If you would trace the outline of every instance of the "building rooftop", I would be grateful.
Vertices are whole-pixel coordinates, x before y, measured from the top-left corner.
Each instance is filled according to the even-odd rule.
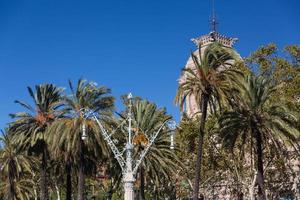
[[[193,43],[194,43],[198,46],[196,47],[202,47],[207,45],[213,42],[218,42],[227,47],[232,47],[237,40],[238,40],[237,38],[233,38],[222,35],[217,32],[213,31],[208,34],[201,36],[200,37],[191,39]]]

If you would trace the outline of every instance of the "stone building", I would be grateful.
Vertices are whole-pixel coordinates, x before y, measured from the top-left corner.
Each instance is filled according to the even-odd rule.
[[[285,180],[280,179],[284,179],[281,173],[278,173],[278,169],[271,165],[268,167],[267,171],[273,175],[274,182],[266,183],[268,187],[273,186],[266,189],[267,196],[273,199],[277,199],[287,195],[286,198],[291,194],[295,200],[300,200],[300,159],[298,154],[293,154],[293,149],[288,149],[287,152],[294,156],[289,156],[289,158],[285,164],[289,168],[288,174]],[[243,195],[244,195],[242,199],[252,199],[250,190],[253,188],[253,193],[256,187],[256,175],[253,177],[249,177],[244,184],[238,185],[230,184],[234,180],[229,178],[210,188],[202,188],[206,196],[205,200],[206,199],[225,199],[223,200],[232,199],[239,199],[232,196],[232,190],[240,189]],[[208,45],[214,42],[218,42],[224,46],[224,48],[234,48],[234,45],[237,40],[237,38],[228,37],[220,34],[216,31],[215,26],[210,33],[192,39],[192,42],[196,45],[197,49],[192,53],[198,57],[202,55],[205,49]],[[194,118],[200,114],[201,116],[201,112],[199,102],[197,102],[194,95],[186,96],[184,107],[184,111],[189,118]],[[190,56],[184,68],[195,70],[195,65],[193,61],[191,56]],[[179,84],[185,83],[188,75],[183,72],[178,80]],[[248,154],[245,165],[251,166],[253,165],[249,163],[254,159]],[[225,70],[230,66],[220,66],[219,71]],[[285,187],[287,188],[287,194],[282,194],[280,193]],[[277,184],[276,180],[280,180]],[[238,53],[236,54],[240,57]],[[278,192],[276,194],[274,191]]]

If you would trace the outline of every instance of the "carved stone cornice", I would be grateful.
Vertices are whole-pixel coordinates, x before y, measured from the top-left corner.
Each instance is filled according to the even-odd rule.
[[[218,42],[227,47],[232,47],[237,40],[238,40],[237,38],[233,38],[222,35],[217,32],[211,32],[208,34],[204,35],[197,38],[195,38],[191,39],[193,43],[197,45],[197,47],[202,47],[212,43],[213,42]]]

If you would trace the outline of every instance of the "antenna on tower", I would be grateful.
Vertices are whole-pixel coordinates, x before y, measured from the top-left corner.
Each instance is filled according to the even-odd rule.
[[[212,0],[212,14],[210,22],[211,30],[212,32],[216,32],[218,23],[217,20],[215,12],[215,0]]]

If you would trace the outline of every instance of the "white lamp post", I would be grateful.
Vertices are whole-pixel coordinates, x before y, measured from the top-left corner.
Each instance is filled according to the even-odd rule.
[[[173,131],[176,127],[176,123],[170,120],[167,120],[164,122],[162,124],[156,132],[150,135],[148,144],[145,148],[140,154],[138,159],[133,159],[132,154],[133,149],[132,138],[132,94],[130,93],[127,97],[129,102],[128,109],[128,114],[127,119],[122,122],[117,129],[121,126],[128,121],[128,139],[126,143],[125,148],[120,152],[116,145],[114,140],[112,139],[112,135],[117,131],[115,130],[110,133],[106,130],[100,121],[97,117],[96,113],[86,110],[85,116],[88,117],[92,116],[92,117],[97,123],[100,128],[105,141],[107,142],[111,149],[122,170],[123,177],[124,191],[124,200],[134,200],[134,185],[135,179],[134,177],[137,171],[139,166],[152,145],[157,137],[162,128],[167,124],[169,128]],[[171,144],[170,148],[173,149],[174,147],[174,139],[171,139]],[[125,157],[122,155],[125,151]],[[170,126],[171,123],[174,126]],[[171,134],[172,137],[175,134]],[[170,127],[175,127],[173,129]]]
[[[176,128],[176,122],[172,120],[168,122],[167,125],[170,130],[171,130],[170,135],[170,149],[172,149],[172,151],[175,147],[174,143],[174,139],[175,131],[174,131]]]
[[[124,190],[124,200],[133,200],[134,198],[134,188],[133,190],[135,180],[132,167],[132,161],[133,163],[132,156],[133,145],[132,142],[132,99],[132,95],[130,92],[129,95],[127,97],[129,101],[129,105],[128,120],[129,124],[128,129],[128,140],[126,144],[126,161],[125,174],[123,171]]]

